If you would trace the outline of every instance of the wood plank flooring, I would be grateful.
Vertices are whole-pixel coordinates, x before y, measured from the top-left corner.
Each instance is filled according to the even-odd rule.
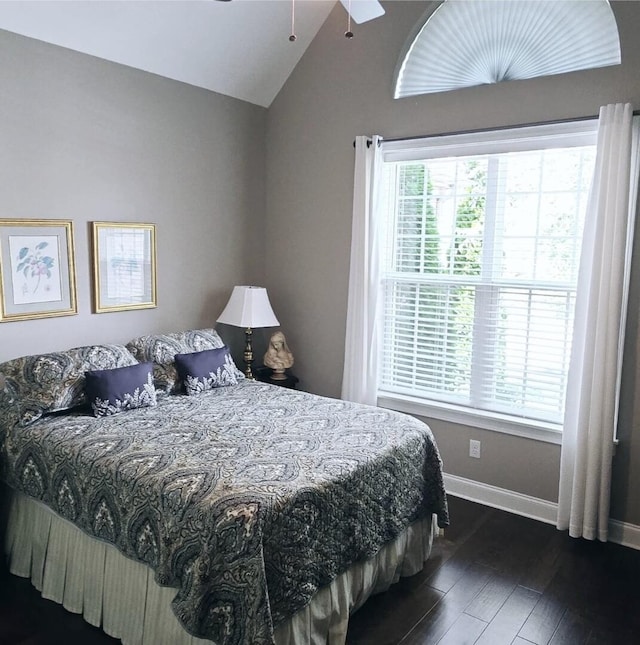
[[[435,543],[431,558],[422,572],[410,578],[403,579],[386,593],[373,597],[351,618],[347,645],[464,645],[473,643],[487,645],[640,645],[640,552],[616,545],[574,540],[545,524],[455,498],[450,498],[451,526]],[[119,643],[56,604],[41,598],[29,581],[9,575],[3,569],[0,573],[0,645],[114,645]]]
[[[640,645],[640,552],[610,543],[605,544],[573,539],[545,524],[455,498],[449,497],[451,525],[435,543],[431,557],[423,571],[412,578],[403,579],[388,591],[372,598],[350,618],[348,645],[619,645]]]

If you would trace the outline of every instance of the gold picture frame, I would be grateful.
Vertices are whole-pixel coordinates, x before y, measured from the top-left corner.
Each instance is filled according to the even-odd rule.
[[[156,228],[154,224],[113,222],[92,222],[94,313],[101,313],[152,308],[157,307],[156,286]]]
[[[77,303],[73,224],[72,220],[20,219],[0,219],[0,322],[19,321],[77,314]]]

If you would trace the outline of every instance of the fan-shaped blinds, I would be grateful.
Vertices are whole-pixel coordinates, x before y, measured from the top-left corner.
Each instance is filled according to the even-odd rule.
[[[607,0],[446,0],[430,16],[410,46],[398,73],[395,98],[410,96],[517,79],[524,79],[617,64],[621,62],[619,37],[614,15]]]

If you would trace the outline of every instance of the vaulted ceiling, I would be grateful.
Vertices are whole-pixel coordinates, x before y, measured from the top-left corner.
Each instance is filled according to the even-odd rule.
[[[9,31],[218,92],[264,106],[269,106],[334,6],[336,0],[295,0],[296,41],[290,43],[292,0],[235,0],[228,2],[209,0],[59,0],[31,1],[3,0],[0,4],[0,28]]]

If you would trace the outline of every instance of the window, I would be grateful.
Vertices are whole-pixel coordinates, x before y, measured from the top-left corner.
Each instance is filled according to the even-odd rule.
[[[382,258],[383,329],[378,396],[401,398],[473,413],[558,427],[562,423],[583,223],[595,157],[596,121],[441,137],[410,142],[383,142],[383,214],[385,230]]]
[[[505,81],[538,77],[621,64],[620,40],[615,16],[608,0],[592,0],[588,2],[576,2],[572,0],[555,0],[551,2],[497,2],[490,0],[475,0],[471,2],[448,0],[424,15],[419,30],[410,35],[397,66],[394,98],[398,98]]]

